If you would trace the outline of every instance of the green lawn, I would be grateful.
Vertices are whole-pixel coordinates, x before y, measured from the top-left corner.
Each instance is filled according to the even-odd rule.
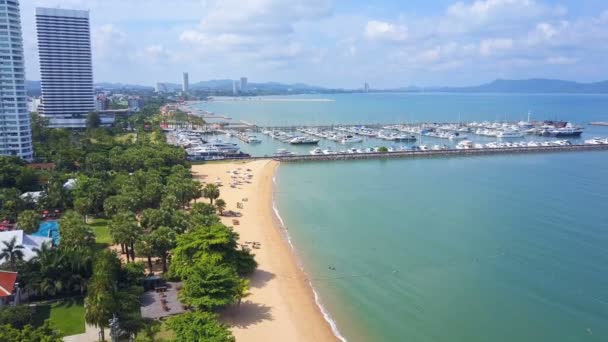
[[[112,239],[110,235],[108,224],[109,224],[109,220],[103,219],[95,219],[89,226],[92,228],[95,235],[97,244],[105,245],[106,247],[112,244]]]
[[[84,319],[85,311],[82,297],[73,298],[60,300],[43,304],[37,304],[34,319],[36,325],[41,325],[45,320],[49,319],[54,328],[59,329],[64,336],[68,336],[77,334],[81,334],[85,332],[85,323]]]

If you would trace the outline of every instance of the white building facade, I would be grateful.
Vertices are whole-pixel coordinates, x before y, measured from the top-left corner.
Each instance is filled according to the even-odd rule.
[[[183,93],[188,93],[189,91],[189,74],[186,72],[183,73],[182,85],[182,89]]]
[[[76,128],[85,127],[86,117],[88,113],[95,111],[95,102],[93,80],[92,55],[91,49],[89,15],[89,11],[72,10],[49,8],[36,8],[36,19],[41,78],[42,97],[41,114],[49,120],[49,127],[61,127]]]
[[[20,13],[18,0],[5,0],[0,2],[0,155],[16,156],[31,161],[33,157],[33,149],[31,137],[31,126],[25,87],[25,80],[24,59]]]

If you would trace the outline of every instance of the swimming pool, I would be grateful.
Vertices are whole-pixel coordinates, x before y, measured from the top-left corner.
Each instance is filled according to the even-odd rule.
[[[59,225],[57,221],[43,221],[39,226],[38,231],[31,235],[43,237],[52,237],[54,245],[58,245],[60,240],[59,229]]]

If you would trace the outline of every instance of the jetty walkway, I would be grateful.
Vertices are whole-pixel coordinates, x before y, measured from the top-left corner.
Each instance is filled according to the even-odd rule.
[[[415,151],[378,152],[372,153],[342,153],[327,155],[303,155],[281,156],[266,156],[222,159],[217,161],[232,161],[265,160],[271,159],[283,162],[304,162],[327,161],[365,160],[382,159],[387,159],[428,158],[482,156],[498,155],[521,154],[551,153],[568,152],[608,151],[608,145],[594,145],[587,144],[583,145],[549,146],[507,148],[460,149]],[[201,163],[206,161],[194,161],[194,163]]]
[[[498,155],[510,154],[541,153],[569,152],[592,151],[608,151],[608,145],[590,145],[587,144],[583,145],[550,146],[528,147],[498,148],[468,149],[426,150],[428,151],[406,151],[386,152],[364,153],[354,153],[323,155],[300,155],[273,157],[273,159],[283,162],[329,161],[352,160],[383,159],[436,157]]]

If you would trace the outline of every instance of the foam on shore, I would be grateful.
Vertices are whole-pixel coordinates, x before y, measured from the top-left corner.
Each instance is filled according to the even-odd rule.
[[[298,266],[305,275],[309,279],[308,275],[305,270],[302,262],[297,256],[296,250],[293,244],[291,237],[279,212],[276,203],[276,199],[274,195],[277,186],[276,177],[276,169],[272,179],[274,188],[273,191],[272,208],[276,218],[280,223],[280,227],[285,238],[295,256],[298,263]],[[324,319],[330,326],[332,331],[336,338],[343,342],[347,342],[347,340],[340,332],[336,323],[322,303],[318,293],[310,280],[307,280],[308,283],[313,293],[315,303],[322,314]]]

